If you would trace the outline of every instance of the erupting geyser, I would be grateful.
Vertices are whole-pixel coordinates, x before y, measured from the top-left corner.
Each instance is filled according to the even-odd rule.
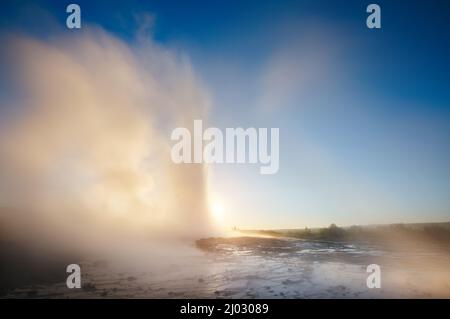
[[[77,244],[92,247],[101,242],[110,242],[111,238],[158,236],[175,237],[198,236],[210,230],[210,216],[207,211],[205,167],[201,165],[175,165],[170,159],[170,132],[175,127],[192,123],[194,118],[205,118],[208,107],[208,98],[195,76],[187,60],[149,41],[137,40],[132,47],[102,30],[90,27],[90,31],[56,37],[44,42],[21,36],[11,36],[4,40],[0,57],[2,65],[8,66],[0,76],[3,83],[9,82],[12,88],[1,106],[0,163],[0,202],[2,206],[13,207],[15,212],[3,217],[10,230],[17,227],[14,233],[27,238],[47,238],[51,243]]]

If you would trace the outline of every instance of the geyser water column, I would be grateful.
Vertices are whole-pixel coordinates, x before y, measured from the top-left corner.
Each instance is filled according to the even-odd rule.
[[[70,243],[83,241],[90,247],[102,237],[107,241],[110,236],[187,236],[199,236],[210,230],[206,204],[205,166],[201,165],[175,165],[170,158],[170,132],[172,128],[190,123],[196,118],[204,118],[208,108],[208,98],[187,61],[150,41],[137,41],[131,45],[94,26],[90,26],[77,33],[60,35],[46,41],[20,36],[11,36],[3,40],[0,57],[10,72],[2,72],[0,84],[7,83],[13,87],[8,100],[0,100],[2,117],[9,120],[0,122],[0,187],[2,194],[0,205],[14,207],[24,213],[8,217],[11,225],[19,225],[15,231],[18,236],[37,237],[46,233],[53,243]]]

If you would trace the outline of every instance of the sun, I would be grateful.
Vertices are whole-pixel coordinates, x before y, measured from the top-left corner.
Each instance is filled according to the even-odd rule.
[[[217,200],[212,202],[210,210],[211,210],[211,213],[216,220],[218,221],[222,221],[224,216],[224,212],[225,210],[223,205],[219,200],[218,202]]]

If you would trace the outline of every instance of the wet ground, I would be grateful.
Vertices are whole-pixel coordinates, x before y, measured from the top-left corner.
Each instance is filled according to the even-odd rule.
[[[42,285],[35,284],[10,291],[5,297],[62,298],[429,298],[433,297],[450,298],[450,255],[433,253],[425,251],[403,252],[385,250],[375,246],[325,242],[314,242],[295,239],[282,239],[251,237],[236,237],[234,238],[213,238],[199,240],[190,252],[176,259],[145,266],[141,263],[137,267],[131,268],[103,260],[88,260],[80,263],[82,271],[82,289],[67,289],[65,282]],[[365,270],[369,264],[378,264],[381,268],[381,288],[368,289],[366,282],[369,273]]]

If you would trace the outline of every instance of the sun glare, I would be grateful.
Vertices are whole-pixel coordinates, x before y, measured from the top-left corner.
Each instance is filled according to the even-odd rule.
[[[223,220],[224,212],[224,207],[221,202],[217,201],[214,201],[211,205],[211,212],[215,219],[219,221]]]

